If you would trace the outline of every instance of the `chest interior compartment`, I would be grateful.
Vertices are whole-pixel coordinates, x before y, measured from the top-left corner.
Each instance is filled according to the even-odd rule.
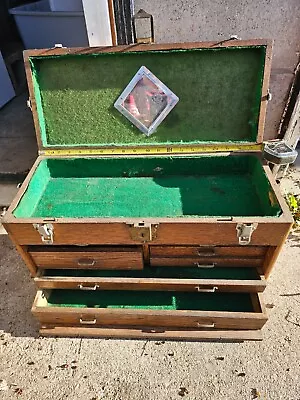
[[[157,217],[232,216],[279,216],[281,210],[271,187],[257,157],[250,156],[221,156],[142,158],[96,158],[50,159],[42,160],[38,166],[21,201],[13,213],[17,218],[34,217],[68,217],[72,218],[93,217]]]

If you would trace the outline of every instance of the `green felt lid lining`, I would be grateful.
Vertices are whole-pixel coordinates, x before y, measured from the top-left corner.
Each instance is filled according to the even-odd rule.
[[[41,135],[41,141],[44,148],[87,146],[166,145],[227,142],[250,143],[256,142],[258,127],[266,51],[266,45],[257,46],[159,51],[60,55],[54,56],[30,56],[29,60],[32,72],[34,90]],[[147,137],[143,134],[112,106],[142,64],[149,69],[179,97],[179,102],[153,135]]]

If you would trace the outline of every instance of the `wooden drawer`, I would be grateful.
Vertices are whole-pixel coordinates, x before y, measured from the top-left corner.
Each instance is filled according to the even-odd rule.
[[[150,328],[146,327],[103,327],[93,327],[57,325],[42,325],[40,329],[40,336],[83,337],[92,337],[118,339],[138,339],[161,340],[175,340],[198,341],[228,341],[232,342],[255,341],[262,340],[262,335],[260,330],[223,330],[211,329],[207,330],[203,329],[179,329],[163,327],[154,327]]]
[[[38,287],[42,289],[76,289],[84,291],[105,290],[124,290],[167,291],[214,292],[262,292],[266,286],[266,280],[259,274],[255,268],[223,268],[205,269],[185,268],[181,269],[175,268],[157,268],[145,267],[143,271],[129,271],[73,270],[62,270],[56,269],[50,270],[40,270],[37,277],[34,279]]]
[[[248,258],[212,257],[182,257],[174,258],[170,257],[162,258],[157,257],[155,258],[150,258],[150,262],[151,266],[157,266],[180,267],[192,267],[203,268],[226,267],[246,267],[244,266],[253,267],[261,267],[263,264],[263,259],[255,258]]]
[[[87,269],[119,269],[123,270],[130,269],[143,269],[143,256],[141,247],[126,248],[114,247],[107,248],[99,247],[89,247],[85,248],[79,247],[66,247],[58,248],[46,246],[37,248],[31,247],[29,249],[29,253],[37,266],[42,269],[47,268],[55,268],[66,269],[70,268]]]
[[[150,246],[150,264],[153,266],[170,266],[187,267],[212,268],[216,266],[223,266],[227,267],[232,266],[240,266],[261,267],[268,247],[258,246],[204,246]]]
[[[115,326],[138,327],[172,327],[198,329],[229,329],[252,330],[261,329],[267,320],[267,318],[260,294],[246,293],[193,293],[171,292],[148,292],[147,296],[145,292],[119,291],[106,291],[80,292],[76,290],[62,290],[56,289],[51,291],[38,291],[32,309],[33,313],[43,326],[51,325],[56,326],[99,327]]]
[[[221,256],[232,257],[246,257],[261,258],[265,255],[268,248],[267,246],[201,246],[150,246],[150,257],[164,257],[162,258],[170,257],[217,257]]]

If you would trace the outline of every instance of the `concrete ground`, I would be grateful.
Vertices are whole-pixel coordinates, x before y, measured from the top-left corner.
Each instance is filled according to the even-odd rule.
[[[24,265],[7,236],[2,235],[0,239],[0,278],[0,399],[6,400],[10,399],[89,400],[111,399],[118,400],[174,400],[182,398],[193,400],[248,400],[252,399],[271,400],[300,400],[300,271],[299,267],[300,245],[299,238],[292,234],[285,247],[270,278],[264,296],[269,316],[269,320],[263,329],[264,340],[260,342],[230,343],[197,343],[187,342],[52,338],[38,338],[38,327],[30,312],[36,289]]]
[[[0,181],[2,176],[9,175],[21,174],[28,171],[37,157],[37,147],[35,134],[31,112],[26,105],[28,97],[28,93],[23,93],[23,94],[15,98],[0,110]]]

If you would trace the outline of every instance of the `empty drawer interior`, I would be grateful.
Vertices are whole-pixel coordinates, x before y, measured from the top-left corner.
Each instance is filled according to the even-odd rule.
[[[104,291],[82,292],[75,290],[63,290],[57,289],[49,291],[45,294],[45,298],[36,303],[38,309],[40,306],[50,308],[52,307],[86,309],[84,308],[103,309],[133,309],[156,310],[186,310],[240,312],[262,313],[257,295],[245,293],[203,293],[161,292],[127,291]]]

